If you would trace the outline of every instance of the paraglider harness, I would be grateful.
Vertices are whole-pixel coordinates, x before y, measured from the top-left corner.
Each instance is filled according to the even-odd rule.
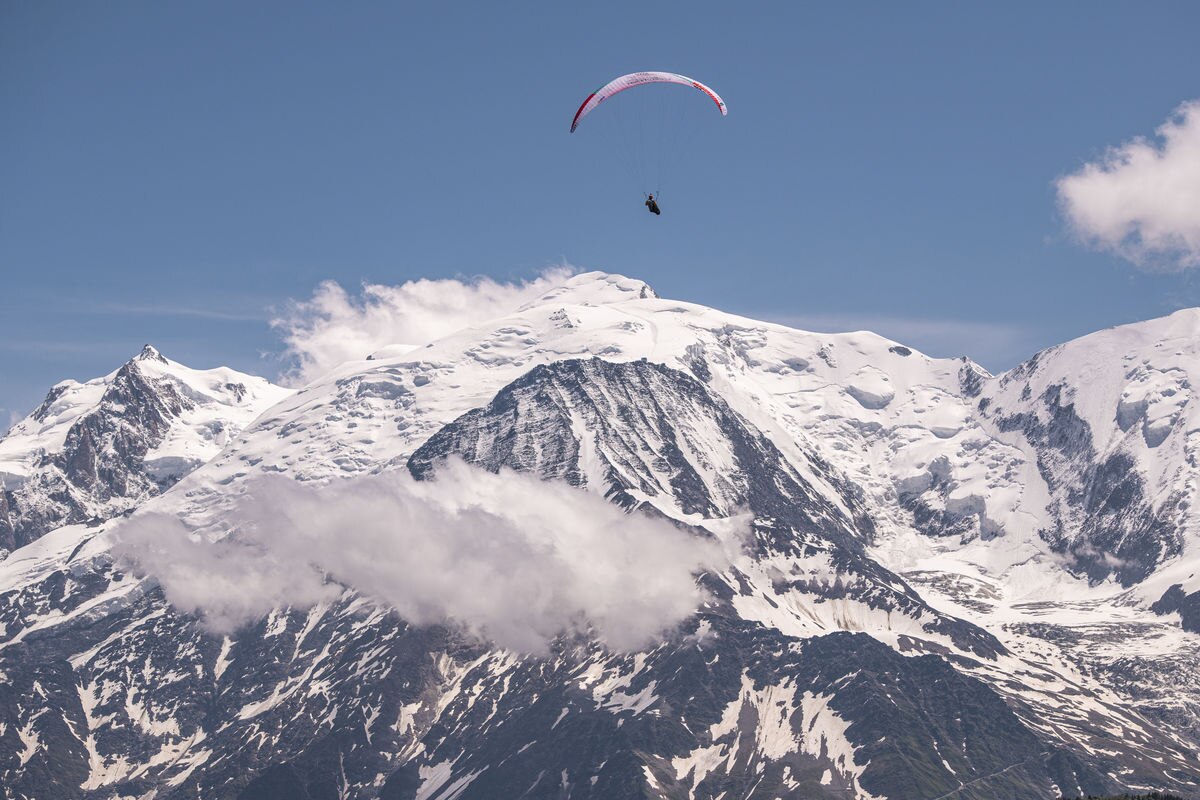
[[[660,215],[661,211],[655,199],[653,194],[649,194],[645,202],[646,206],[650,212],[656,215]]]

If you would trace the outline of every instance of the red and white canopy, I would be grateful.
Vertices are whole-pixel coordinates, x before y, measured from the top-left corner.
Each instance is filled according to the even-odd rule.
[[[601,103],[610,97],[628,89],[651,83],[672,83],[692,87],[708,95],[716,104],[722,115],[727,115],[727,106],[717,93],[707,86],[686,76],[665,72],[646,71],[632,73],[618,77],[589,95],[577,111],[571,125],[571,132],[575,131],[581,120]]]

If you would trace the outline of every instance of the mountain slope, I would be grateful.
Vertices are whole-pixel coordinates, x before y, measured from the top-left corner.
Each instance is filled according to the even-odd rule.
[[[983,412],[1000,431],[1019,431],[1032,451],[1051,494],[1050,503],[1052,525],[1045,535],[1060,549],[1072,553],[1079,565],[1095,580],[1113,574],[1126,586],[1145,579],[1160,565],[1182,553],[1186,537],[1200,527],[1195,507],[1197,458],[1200,454],[1200,405],[1194,399],[1194,387],[1200,385],[1200,309],[1186,309],[1163,319],[1110,329],[1046,351],[1001,377],[983,392]]]
[[[419,478],[433,477],[435,463],[451,454],[492,471],[505,467],[590,488],[627,507],[646,505],[671,518],[698,525],[745,511],[751,515],[753,566],[727,582],[724,590],[747,596],[747,602],[790,594],[792,603],[817,602],[837,596],[846,611],[861,602],[860,615],[896,612],[913,618],[915,631],[944,633],[965,650],[991,656],[1003,648],[982,631],[936,613],[898,577],[864,556],[864,546],[873,532],[858,493],[829,466],[811,458],[808,468],[822,473],[827,486],[841,488],[836,504],[820,494],[770,441],[688,373],[643,361],[619,364],[593,359],[561,361],[537,367],[501,390],[489,405],[463,415],[430,438],[408,461],[408,468]],[[762,584],[772,587],[757,594],[749,588]],[[820,610],[809,609],[811,619],[821,619]],[[778,574],[770,576],[771,563],[777,564]]]

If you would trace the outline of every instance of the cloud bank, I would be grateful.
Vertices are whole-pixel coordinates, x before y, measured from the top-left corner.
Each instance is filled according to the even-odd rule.
[[[472,280],[442,279],[421,279],[394,286],[365,283],[359,296],[353,296],[333,280],[321,283],[310,300],[292,302],[284,312],[270,322],[281,333],[285,346],[284,357],[295,364],[283,378],[292,385],[302,385],[349,360],[359,360],[387,345],[419,346],[468,326],[510,313],[568,279],[574,273],[570,268],[562,267],[545,271],[535,279],[517,283],[501,283],[485,277]]]
[[[721,567],[729,561],[718,543],[648,516],[626,513],[595,494],[514,472],[490,473],[453,461],[439,471],[437,480],[418,482],[402,471],[358,478],[317,486],[277,476],[253,482],[225,522],[236,532],[217,541],[189,529],[175,516],[156,513],[137,514],[116,530],[115,552],[123,563],[158,580],[169,602],[182,612],[197,614],[211,631],[226,634],[283,606],[303,607],[338,597],[346,586],[391,607],[416,625],[451,623],[499,645],[523,652],[542,652],[558,633],[588,630],[615,649],[635,649],[647,644],[688,617],[704,598],[693,573]]]
[[[1200,266],[1200,101],[1185,102],[1158,130],[1159,144],[1140,137],[1109,150],[1102,159],[1056,181],[1060,204],[1073,229],[1085,243],[1119,254],[1142,268],[1174,271]]]

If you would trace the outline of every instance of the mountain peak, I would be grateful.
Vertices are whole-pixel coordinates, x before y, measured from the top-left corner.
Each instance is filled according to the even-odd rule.
[[[25,544],[60,526],[119,515],[170,485],[213,456],[263,410],[290,393],[262,379],[225,368],[195,370],[167,359],[148,343],[138,354],[109,375],[82,382],[68,380],[55,384],[39,407],[0,438],[0,549]]]
[[[146,343],[138,355],[134,357],[133,361],[158,361],[162,363],[168,363],[168,361],[153,345]]]
[[[562,284],[558,285],[525,307],[531,307],[554,300],[581,305],[605,305],[634,299],[657,298],[657,294],[650,285],[641,280],[627,277],[623,275],[598,271],[591,271],[575,275]]]

